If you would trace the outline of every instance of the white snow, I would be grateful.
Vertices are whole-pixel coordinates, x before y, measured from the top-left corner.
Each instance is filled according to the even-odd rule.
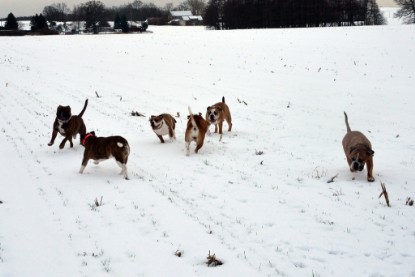
[[[415,26],[392,25],[370,27],[208,31],[201,27],[149,27],[152,33],[132,35],[4,37],[0,39],[0,202],[0,276],[415,276],[415,207],[404,205],[407,197],[415,198],[415,125],[414,120],[415,50]],[[74,114],[79,114],[87,97],[89,104],[83,117],[88,131],[94,130],[98,136],[121,135],[129,141],[131,149],[128,165],[130,180],[123,179],[113,159],[95,165],[90,161],[84,174],[78,174],[84,150],[77,138],[73,148],[58,149],[62,137],[58,135],[54,145],[48,146],[57,105],[70,105]],[[207,107],[220,101],[223,95],[230,108],[233,121],[232,132],[227,132],[226,122],[222,140],[214,133],[207,135],[202,149],[196,155],[192,144],[190,157],[185,156],[184,134],[189,105],[194,113],[205,112]],[[348,112],[351,128],[363,132],[371,140],[374,151],[374,183],[366,182],[366,171],[354,174],[349,171],[341,144],[346,128],[342,111]],[[182,115],[177,120],[176,141],[162,144],[152,130],[148,120],[149,115],[165,112]],[[207,267],[206,262],[209,251],[225,264],[217,267]],[[392,207],[387,207],[381,193],[380,181],[386,184]],[[147,117],[132,117],[131,111],[143,112]],[[103,206],[96,207],[94,202],[102,198]],[[332,184],[326,182],[338,173]]]

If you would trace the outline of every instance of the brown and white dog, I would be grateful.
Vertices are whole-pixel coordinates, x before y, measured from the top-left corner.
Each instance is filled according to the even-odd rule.
[[[176,121],[170,114],[164,113],[157,116],[152,115],[149,120],[152,128],[155,133],[158,137],[160,139],[161,143],[164,143],[163,135],[169,135],[171,141],[175,139],[176,139],[175,134],[175,127]]]
[[[94,160],[94,163],[97,164],[101,161],[108,159],[113,157],[122,170],[120,174],[124,175],[124,178],[128,180],[127,163],[130,152],[130,148],[128,143],[126,139],[120,136],[100,137],[96,137],[93,131],[81,136],[81,144],[85,147],[84,154],[81,167],[79,172],[82,174],[89,160],[90,159]]]
[[[195,153],[198,153],[198,150],[203,146],[205,135],[208,130],[209,126],[209,122],[207,121],[203,118],[201,113],[198,115],[193,115],[191,110],[189,106],[189,113],[186,131],[185,133],[186,151],[186,155],[189,156],[190,152],[190,143],[194,141],[196,145]]]
[[[73,146],[72,138],[76,138],[77,134],[84,135],[86,132],[86,127],[82,118],[88,104],[88,99],[86,99],[84,106],[81,112],[77,116],[71,114],[71,106],[63,106],[59,105],[57,109],[56,117],[53,125],[52,136],[51,140],[48,144],[49,146],[53,145],[55,140],[58,133],[65,137],[64,138],[58,148],[63,149],[67,140],[69,140],[71,149]]]
[[[232,127],[232,123],[231,114],[229,108],[225,102],[225,98],[223,96],[222,98],[222,102],[217,103],[214,105],[207,108],[206,116],[206,120],[211,124],[215,125],[215,134],[218,130],[218,125],[219,127],[219,134],[223,135],[222,134],[222,129],[223,123],[226,119],[226,121],[228,125],[228,131],[231,131]]]
[[[372,149],[370,141],[361,132],[357,131],[351,131],[348,121],[347,115],[344,111],[345,121],[347,129],[347,132],[342,141],[343,148],[345,153],[348,164],[351,172],[360,171],[364,169],[365,163],[367,166],[367,172],[368,170],[367,179],[370,183],[371,182],[375,181],[373,174],[373,157],[375,152]]]

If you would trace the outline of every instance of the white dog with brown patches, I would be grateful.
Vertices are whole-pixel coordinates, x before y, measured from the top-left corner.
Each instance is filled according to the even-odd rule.
[[[84,154],[81,167],[79,173],[82,174],[89,160],[90,159],[94,160],[94,163],[97,164],[101,161],[106,160],[110,158],[114,158],[122,170],[120,174],[122,174],[125,179],[129,180],[127,169],[127,165],[128,157],[130,153],[130,148],[128,143],[126,139],[120,136],[100,137],[96,137],[95,132],[91,132],[81,136],[81,144],[85,147]]]
[[[160,139],[161,143],[165,142],[163,138],[164,135],[169,135],[170,139],[170,141],[172,141],[176,139],[175,132],[175,128],[176,120],[169,114],[165,113],[157,116],[152,115],[149,120],[152,128],[155,133],[158,137]]]
[[[186,131],[185,133],[186,151],[186,155],[189,156],[190,154],[190,146],[191,142],[195,142],[196,146],[195,153],[198,153],[198,150],[203,146],[205,135],[208,130],[210,123],[202,117],[201,113],[198,115],[194,115],[189,106],[189,113]]]

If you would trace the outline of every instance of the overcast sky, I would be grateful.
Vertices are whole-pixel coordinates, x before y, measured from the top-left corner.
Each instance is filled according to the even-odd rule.
[[[0,0],[0,18],[6,18],[11,11],[15,16],[31,16],[37,13],[41,13],[44,7],[50,5],[54,3],[66,3],[69,8],[71,9],[76,5],[90,1],[91,0]],[[168,3],[172,3],[176,5],[184,1],[185,0],[140,0],[144,3],[153,3],[160,7],[164,7]],[[131,3],[135,0],[99,0],[104,3],[104,5],[108,7],[124,5],[125,4]]]
[[[24,0],[0,0],[0,18],[6,18],[11,11],[15,16],[31,16],[37,13],[41,13],[44,7],[51,4],[56,3],[66,3],[70,9],[79,4],[88,2],[90,0]],[[168,3],[172,3],[176,5],[184,1],[185,0],[141,0],[142,2],[147,3],[153,3],[160,7],[164,7]],[[106,7],[118,6],[129,3],[133,2],[135,0],[101,0]],[[394,0],[377,0],[380,6],[394,6]],[[207,2],[208,0],[204,1]]]

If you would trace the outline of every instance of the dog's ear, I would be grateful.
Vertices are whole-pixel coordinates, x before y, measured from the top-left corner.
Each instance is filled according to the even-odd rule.
[[[190,115],[189,116],[188,114],[187,119],[190,119]]]
[[[95,133],[96,132],[92,131],[89,133],[95,136]]]
[[[211,108],[209,105],[207,108],[207,110],[208,112]]]
[[[370,156],[374,156],[374,152],[375,153],[372,149],[369,149],[367,152],[368,155]]]
[[[202,116],[202,114],[203,113],[199,112],[199,116]]]

